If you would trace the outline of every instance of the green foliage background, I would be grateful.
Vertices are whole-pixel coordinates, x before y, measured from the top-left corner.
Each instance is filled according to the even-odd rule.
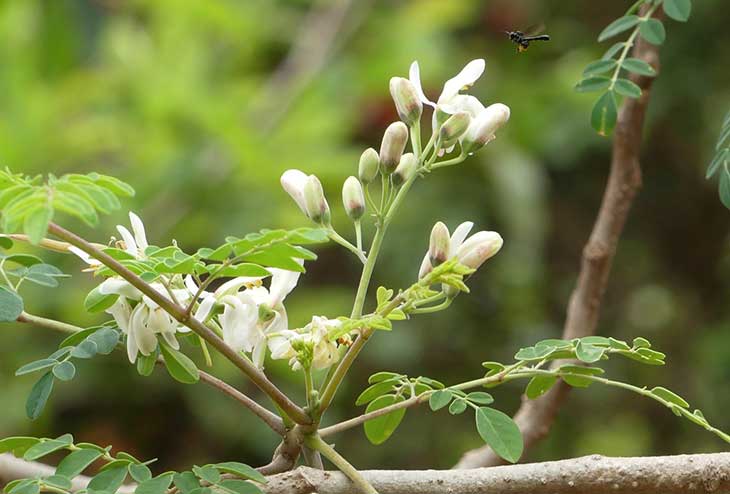
[[[628,7],[628,2],[497,0],[357,1],[351,35],[311,80],[301,82],[302,92],[266,92],[269,77],[283,60],[313,3],[305,0],[135,1],[107,0],[3,0],[0,7],[0,164],[28,173],[102,172],[130,182],[139,192],[129,207],[145,218],[151,240],[163,244],[173,237],[188,251],[261,228],[305,226],[305,219],[277,183],[284,169],[295,167],[320,175],[335,211],[335,224],[343,233],[348,228],[339,200],[341,182],[354,171],[362,149],[378,145],[385,126],[396,117],[387,87],[391,75],[406,75],[411,60],[419,59],[428,93],[436,96],[442,83],[473,57],[487,58],[487,73],[473,91],[482,101],[508,103],[513,117],[498,139],[470,161],[419,181],[390,234],[375,280],[389,286],[408,286],[416,275],[432,224],[440,218],[452,227],[467,219],[503,234],[506,247],[471,280],[472,295],[460,297],[448,312],[401,323],[391,335],[378,334],[367,348],[331,412],[333,419],[358,413],[353,403],[372,371],[386,370],[425,375],[449,382],[480,376],[482,360],[510,360],[516,348],[560,334],[566,304],[607,175],[610,147],[588,124],[593,96],[572,92],[584,66],[611,45],[594,42],[599,31]],[[662,71],[653,91],[642,158],[645,185],[635,205],[615,262],[599,331],[625,340],[643,334],[668,355],[666,368],[646,368],[619,361],[609,365],[615,377],[640,384],[666,385],[692,401],[719,427],[728,430],[730,347],[730,222],[713,185],[702,178],[730,98],[730,38],[725,21],[730,9],[724,0],[697,1],[689,24],[668,23],[668,39],[661,51]],[[23,403],[34,377],[12,378],[16,367],[50,353],[61,337],[28,326],[0,326],[0,435],[53,436],[72,431],[78,440],[109,444],[142,457],[160,457],[159,469],[230,459],[256,464],[267,462],[277,439],[248,413],[202,385],[180,386],[161,371],[142,379],[120,353],[81,364],[74,384],[58,387],[45,414],[33,424],[25,420]],[[628,455],[719,451],[724,444],[652,402],[596,386],[573,392],[550,437],[529,455],[535,460],[594,453]],[[424,409],[410,411],[390,442],[372,448],[358,429],[335,438],[339,449],[359,467],[450,467],[464,450],[481,444],[470,418],[431,413]],[[343,249],[325,248],[289,300],[290,320],[303,324],[314,313],[331,316],[348,313],[359,273],[356,261]],[[75,276],[54,291],[26,292],[27,311],[83,324],[99,321],[82,311],[83,295],[94,285],[75,259],[50,257]],[[543,21],[554,39],[519,55],[501,32]],[[96,231],[69,224],[96,241],[105,241],[126,218],[121,212]],[[508,413],[518,407],[520,389],[515,385],[496,391],[497,406]],[[213,370],[245,390],[255,391],[230,367],[221,363]],[[275,378],[291,391],[299,389],[282,367],[269,366]]]

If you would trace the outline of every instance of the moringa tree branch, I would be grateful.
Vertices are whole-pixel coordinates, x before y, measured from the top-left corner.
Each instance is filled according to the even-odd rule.
[[[602,202],[589,239],[583,250],[581,267],[576,286],[570,298],[562,338],[567,340],[595,334],[601,306],[617,245],[634,198],[641,186],[641,170],[639,160],[643,124],[649,101],[653,78],[632,75],[631,79],[641,87],[642,93],[639,99],[626,98],[620,109],[614,134],[610,172]],[[560,407],[567,397],[570,387],[561,380],[546,394],[535,400],[529,400],[523,395],[522,404],[514,417],[522,432],[526,450],[546,436]],[[487,446],[465,452],[454,468],[460,469],[492,466],[505,463]],[[659,66],[658,47],[639,39],[633,50],[632,56],[650,63],[658,72]]]
[[[466,494],[489,493],[512,494],[569,494],[586,493],[597,494],[622,493],[641,494],[730,493],[730,453],[716,453],[657,457],[613,458],[596,455],[559,461],[462,470],[389,471],[383,470],[361,471],[362,475],[382,494],[438,494],[453,493]],[[268,494],[359,494],[343,473],[301,467],[290,472],[269,476],[269,481],[262,489]],[[0,485],[15,479],[53,474],[54,468],[39,463],[20,460],[7,453],[0,455]],[[74,488],[83,488],[90,479],[82,476],[75,479]],[[132,492],[133,486],[124,486],[120,492],[126,494]]]

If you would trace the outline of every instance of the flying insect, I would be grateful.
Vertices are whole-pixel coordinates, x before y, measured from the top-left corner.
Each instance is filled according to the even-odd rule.
[[[520,31],[505,31],[511,41],[517,45],[517,51],[520,52],[526,51],[529,47],[531,42],[536,41],[550,41],[550,36],[546,34],[530,36],[526,35]]]

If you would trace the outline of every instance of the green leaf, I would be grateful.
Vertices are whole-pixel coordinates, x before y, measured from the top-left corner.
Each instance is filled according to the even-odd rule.
[[[594,61],[587,65],[583,72],[583,77],[585,78],[605,73],[615,69],[617,64],[616,60],[610,59],[611,58]]]
[[[730,209],[730,170],[728,170],[728,167],[723,167],[720,177],[719,186],[719,196],[722,203],[726,208]]]
[[[355,402],[356,406],[365,405],[379,396],[383,395],[391,391],[400,380],[400,377],[395,377],[390,379],[373,384],[364,390],[358,397]]]
[[[635,15],[629,15],[617,19],[611,23],[599,34],[598,41],[601,42],[634,27],[635,25],[639,23],[639,17]]]
[[[239,264],[228,266],[223,269],[216,275],[222,277],[261,277],[270,276],[270,272],[258,264],[248,263]],[[215,270],[217,265],[215,264],[208,266]]]
[[[32,446],[40,442],[40,439],[32,437],[14,436],[16,437],[10,437],[0,440],[0,453],[11,452],[17,456],[21,456]]]
[[[74,365],[71,361],[64,361],[53,367],[52,372],[55,377],[62,381],[69,381],[73,379],[76,373],[76,369]]]
[[[525,392],[526,396],[530,399],[535,399],[547,392],[558,380],[557,376],[539,375],[532,378],[527,385]]]
[[[268,482],[265,476],[251,466],[237,462],[224,462],[215,464],[215,467],[219,469],[222,472],[236,475],[240,477],[258,482],[264,484]]]
[[[36,256],[28,254],[10,254],[12,255],[3,256],[7,262],[12,262],[26,267],[30,267],[37,264],[42,264],[43,260]]]
[[[154,478],[141,482],[135,490],[135,494],[165,494],[172,481],[173,475],[172,473],[166,473]]]
[[[622,64],[622,68],[630,72],[646,76],[652,76],[652,77],[656,75],[656,71],[651,65],[644,61],[640,59],[636,58],[626,58]]]
[[[648,42],[655,45],[660,45],[664,42],[666,35],[664,25],[658,19],[650,18],[640,24],[639,29],[640,35]]]
[[[607,77],[603,76],[594,76],[582,80],[578,82],[574,89],[578,92],[593,92],[602,91],[608,88],[611,83],[611,79]]]
[[[663,9],[667,16],[679,22],[686,22],[689,18],[691,14],[691,9],[692,5],[690,0],[664,0],[663,5]]]
[[[620,78],[615,81],[614,89],[617,93],[628,97],[635,98],[639,98],[641,95],[641,90],[639,86],[633,82],[628,79]]]
[[[218,486],[221,487],[227,491],[237,494],[261,494],[261,489],[254,484],[250,482],[242,480],[234,479],[226,479],[219,483]]]
[[[603,59],[609,59],[613,57],[620,51],[625,47],[626,43],[624,42],[618,42],[611,46],[605,53],[602,58]]]
[[[591,124],[598,134],[604,136],[610,134],[615,126],[617,118],[617,109],[615,97],[613,92],[609,91],[601,96],[594,105],[591,116]]]
[[[474,392],[468,393],[466,398],[473,403],[484,405],[488,405],[494,402],[494,398],[490,394],[485,392],[478,391]]]
[[[30,461],[36,460],[56,451],[63,449],[71,445],[73,438],[69,435],[65,435],[55,439],[43,439],[28,449],[23,456],[23,460]]]
[[[18,294],[3,286],[0,286],[0,322],[14,322],[22,313],[24,309],[23,299]]]
[[[179,382],[186,384],[193,384],[199,381],[199,371],[194,362],[188,357],[182,353],[170,347],[165,343],[160,343],[160,349],[167,369],[170,375]]]
[[[52,220],[54,211],[49,205],[45,205],[35,209],[25,216],[24,223],[24,231],[33,245],[38,244],[46,235],[49,222]]]
[[[642,337],[638,337],[633,339],[633,347],[638,349],[643,348],[651,348],[651,343],[646,339]]]
[[[150,470],[146,465],[142,464],[133,464],[129,464],[128,469],[130,475],[136,482],[140,483],[145,482],[152,479],[152,474]]]
[[[176,487],[184,494],[188,494],[195,489],[200,488],[200,484],[196,476],[191,472],[183,472],[177,473],[173,476],[173,482]]]
[[[431,394],[429,398],[429,405],[432,411],[436,411],[444,407],[449,404],[453,397],[453,393],[448,389],[442,389]]]
[[[467,402],[462,399],[457,399],[452,401],[450,405],[448,410],[451,415],[457,415],[463,413],[467,407]]]
[[[67,491],[70,491],[72,486],[71,480],[61,475],[52,475],[42,479],[43,484],[60,489]]]
[[[404,417],[406,410],[405,408],[401,408],[366,422],[365,421],[364,428],[367,439],[374,445],[378,445],[383,443],[392,435]],[[385,395],[379,397],[371,402],[366,409],[366,413],[372,412],[400,402],[404,401],[404,397],[397,397],[393,395]]]
[[[476,410],[476,425],[480,436],[492,449],[498,456],[512,463],[516,463],[522,455],[523,449],[523,441],[521,433],[518,427],[512,418],[500,411],[491,408],[483,407]]]
[[[630,350],[631,348],[626,342],[609,337],[609,344],[611,348],[622,350]]]
[[[576,387],[589,387],[594,381],[587,376],[592,376],[599,375],[604,373],[603,369],[595,367],[589,367],[573,365],[570,364],[561,366],[558,370],[562,379],[571,386]]]
[[[598,347],[579,341],[576,347],[576,355],[578,359],[584,362],[588,363],[592,363],[597,361],[601,359],[605,350],[604,348]]]
[[[71,478],[75,477],[80,474],[96,460],[103,455],[101,452],[91,449],[81,449],[72,452],[61,461],[56,469],[56,474]]]
[[[103,470],[92,478],[88,486],[89,492],[96,491],[101,491],[113,493],[117,491],[124,481],[127,475],[127,463],[116,467]]]
[[[396,377],[405,377],[402,375],[397,373],[385,371],[381,371],[370,376],[368,380],[369,383],[372,384]]]
[[[26,414],[32,421],[39,417],[43,410],[49,397],[53,387],[54,380],[52,372],[46,372],[35,384],[31,390],[26,402]],[[34,458],[25,458],[28,459],[36,459]]]
[[[664,400],[679,406],[683,408],[689,408],[689,403],[684,400],[683,398],[671,391],[663,387],[655,387],[651,389],[651,393],[656,396]]]
[[[97,351],[97,346],[95,342],[88,339],[88,338],[83,341],[71,351],[71,356],[75,358],[84,359],[91,358],[96,355]]]
[[[202,467],[194,466],[192,470],[199,478],[212,484],[218,483],[220,480],[220,472],[215,466],[211,465],[206,465]]]
[[[24,479],[28,482],[20,482],[10,488],[10,484],[6,487],[6,491],[9,494],[39,494],[40,490],[40,485],[36,479]]]
[[[121,335],[114,329],[107,327],[103,327],[89,336],[86,340],[94,342],[96,346],[96,352],[103,355],[108,355],[115,349]]]
[[[87,311],[93,313],[100,312],[112,306],[117,300],[119,296],[118,294],[103,294],[99,292],[99,286],[89,292],[84,302],[84,306]]]
[[[149,376],[153,371],[157,361],[158,354],[156,352],[147,356],[143,355],[138,355],[136,363],[136,367],[139,374],[143,376]]]
[[[0,248],[3,249],[7,250],[12,248],[14,244],[12,239],[9,237],[0,235]]]
[[[37,360],[24,365],[17,369],[14,376],[19,376],[27,374],[41,370],[47,369],[59,363],[58,361],[54,359],[47,358],[45,359]]]
[[[28,281],[40,285],[54,288],[59,285],[57,278],[62,278],[70,276],[63,273],[55,266],[48,264],[35,264],[27,269],[23,277]]]
[[[92,328],[87,328],[72,334],[66,338],[59,344],[59,348],[63,349],[67,347],[74,347],[83,341],[91,334],[92,334],[100,328],[98,327],[90,327]],[[73,349],[69,348],[68,350],[69,352]]]

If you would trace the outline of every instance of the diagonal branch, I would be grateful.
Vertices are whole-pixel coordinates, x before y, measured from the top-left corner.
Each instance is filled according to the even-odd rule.
[[[192,330],[215,348],[244,373],[285,412],[289,415],[291,419],[300,424],[309,424],[313,421],[304,410],[292,401],[273,383],[268,379],[264,373],[227,344],[213,331],[209,327],[187,314],[185,309],[158,292],[138,276],[120,263],[82,238],[56,224],[51,222],[48,229],[50,233],[77,247],[110,268],[161,307],[179,322]]]
[[[650,96],[652,78],[632,75],[631,79],[641,87],[642,95],[639,99],[626,98],[619,113],[614,135],[610,173],[600,209],[588,241],[584,248],[578,280],[570,299],[562,339],[571,339],[595,334],[601,306],[617,245],[633,201],[641,185],[641,171],[639,160],[643,123]],[[569,386],[561,381],[547,393],[536,400],[528,400],[525,396],[515,418],[523,434],[526,450],[546,436],[558,411],[568,394]],[[486,446],[465,453],[454,468],[473,468],[503,464],[502,460]],[[649,63],[658,71],[659,60],[657,47],[639,39],[633,50],[633,56]]]

